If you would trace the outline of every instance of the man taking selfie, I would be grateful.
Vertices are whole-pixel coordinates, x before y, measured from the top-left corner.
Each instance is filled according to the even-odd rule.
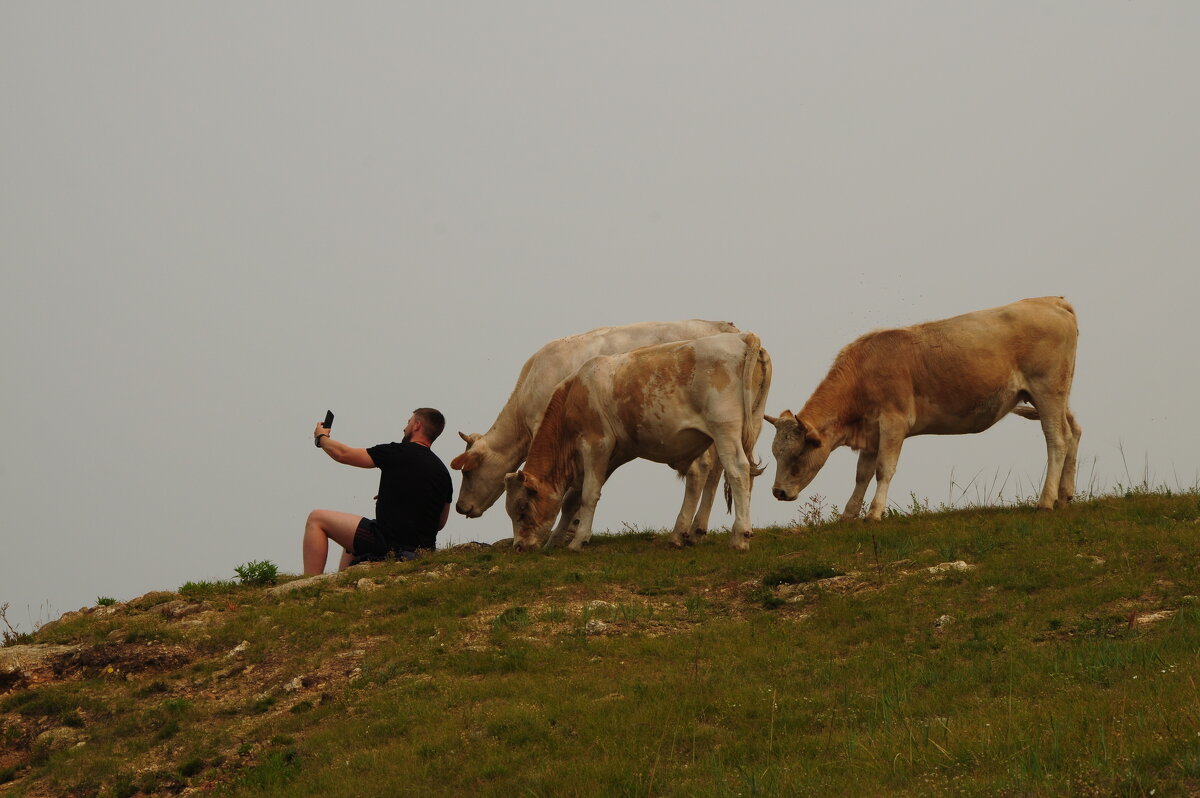
[[[331,414],[314,431],[314,443],[336,462],[363,468],[379,468],[381,472],[375,519],[329,510],[313,510],[307,518],[302,547],[305,576],[324,572],[330,539],[344,549],[339,570],[365,560],[381,560],[392,554],[398,559],[413,559],[418,549],[435,549],[437,533],[446,525],[452,497],[452,482],[447,468],[430,447],[443,430],[445,423],[442,413],[432,408],[416,409],[406,424],[402,442],[383,443],[369,448],[353,448],[330,437]]]

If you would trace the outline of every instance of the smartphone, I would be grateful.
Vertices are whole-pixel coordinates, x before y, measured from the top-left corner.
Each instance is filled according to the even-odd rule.
[[[331,410],[327,410],[323,425],[327,429],[331,429],[334,418],[334,415]]]

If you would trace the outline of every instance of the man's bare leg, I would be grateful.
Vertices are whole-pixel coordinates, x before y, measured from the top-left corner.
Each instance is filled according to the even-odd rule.
[[[315,510],[310,513],[306,522],[302,546],[304,570],[305,575],[323,574],[328,556],[328,542],[332,540],[347,552],[353,551],[353,542],[357,527],[364,516],[328,510]],[[341,567],[345,568],[346,558],[344,554]]]

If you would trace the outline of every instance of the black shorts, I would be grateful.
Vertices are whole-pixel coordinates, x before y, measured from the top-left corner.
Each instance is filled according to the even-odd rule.
[[[352,554],[354,558],[353,563],[386,559],[389,554],[393,554],[398,560],[408,560],[415,559],[417,554],[413,551],[399,550],[391,548],[379,528],[378,524],[375,520],[364,517],[360,521],[354,537]]]

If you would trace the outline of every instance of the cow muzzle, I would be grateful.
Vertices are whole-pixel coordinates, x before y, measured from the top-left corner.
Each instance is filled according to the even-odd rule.
[[[798,494],[788,495],[787,491],[775,486],[772,491],[773,496],[778,500],[783,501],[792,501],[796,499]]]
[[[474,505],[465,503],[461,501],[457,503],[455,508],[458,513],[468,518],[476,518],[481,516],[482,512],[476,509]]]

